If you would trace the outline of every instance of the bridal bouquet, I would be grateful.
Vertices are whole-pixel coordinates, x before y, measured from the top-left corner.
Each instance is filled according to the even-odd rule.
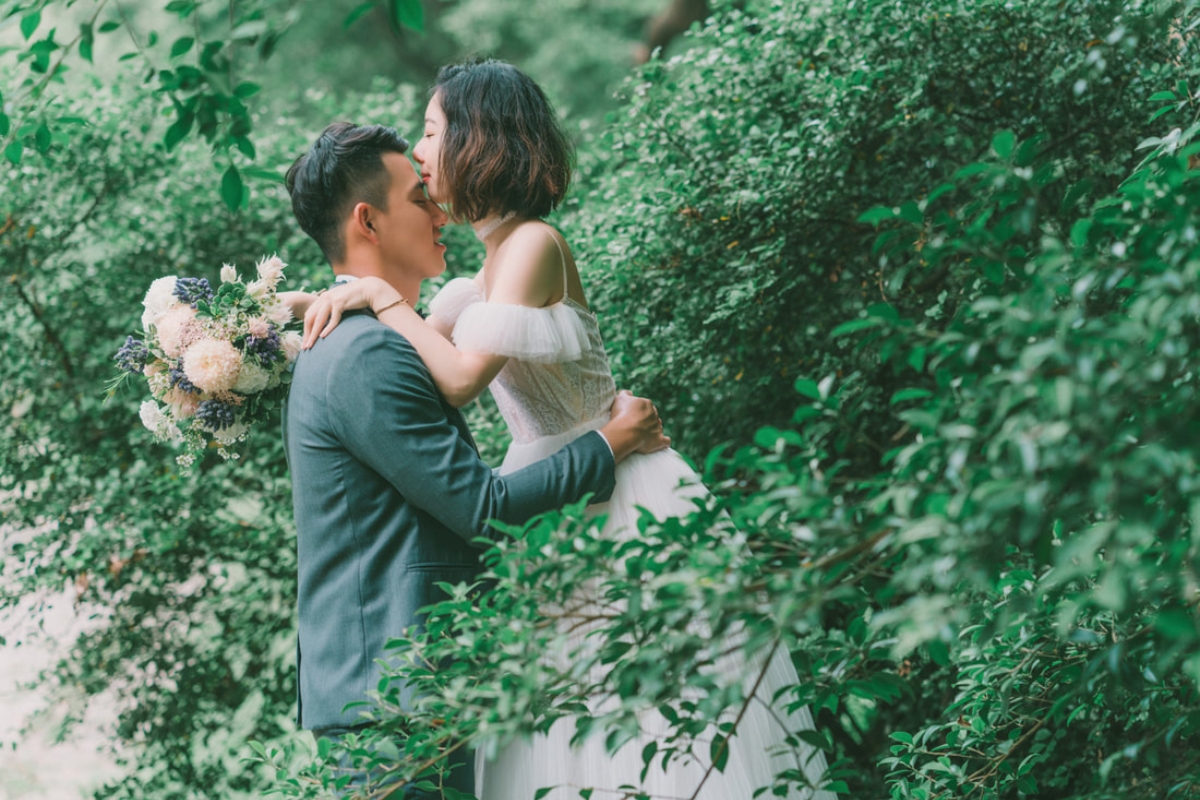
[[[154,280],[145,297],[142,318],[144,337],[129,336],[115,357],[122,374],[116,382],[135,374],[145,376],[153,398],[141,404],[140,419],[158,440],[186,446],[177,461],[187,468],[204,449],[214,443],[223,457],[238,458],[229,448],[245,438],[250,426],[266,418],[286,392],[290,366],[300,351],[301,335],[283,328],[292,318],[289,308],[275,295],[285,264],[274,255],[256,265],[257,278],[245,284],[231,265],[221,267],[221,283],[214,292],[207,279],[169,276]]]

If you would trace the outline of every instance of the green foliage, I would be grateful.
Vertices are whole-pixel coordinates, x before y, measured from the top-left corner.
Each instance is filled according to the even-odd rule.
[[[98,792],[98,797],[141,798],[256,796],[262,778],[242,764],[246,737],[274,740],[293,731],[295,558],[290,492],[279,432],[269,424],[253,432],[240,462],[225,462],[211,454],[183,476],[174,464],[174,450],[156,443],[138,421],[137,407],[147,394],[140,384],[105,402],[104,386],[113,373],[113,354],[128,333],[138,330],[142,296],[153,279],[169,273],[216,279],[222,262],[236,263],[245,273],[262,256],[277,250],[288,263],[287,286],[323,285],[329,278],[318,250],[296,227],[278,178],[246,183],[247,206],[235,215],[211,196],[208,153],[197,139],[182,141],[169,151],[158,142],[168,123],[145,90],[97,84],[70,102],[74,111],[89,121],[70,136],[56,130],[51,148],[6,169],[0,208],[0,315],[6,320],[0,391],[4,430],[0,440],[0,502],[5,546],[0,565],[0,607],[74,584],[81,603],[98,608],[108,622],[82,638],[57,671],[57,680],[92,693],[115,687],[122,710],[116,732],[129,755],[128,776]],[[420,120],[415,91],[380,86],[380,93],[355,97],[349,105],[321,99],[329,118]],[[260,163],[277,177],[317,133],[278,119],[259,137]]]
[[[1196,377],[1200,372],[1196,3],[1182,2],[1003,4],[981,0],[826,0],[725,8],[674,57],[642,68],[603,132],[581,142],[582,188],[562,218],[617,365],[619,383],[656,398],[681,449],[708,456],[707,473],[719,496],[690,519],[647,525],[629,542],[606,541],[577,510],[536,520],[486,554],[489,585],[447,588],[424,637],[398,631],[377,729],[347,746],[353,758],[436,784],[446,751],[468,741],[489,749],[570,716],[580,733],[620,745],[640,708],[665,708],[673,732],[645,760],[685,755],[708,724],[737,714],[743,688],[711,674],[713,633],[736,631],[747,674],[775,647],[790,650],[801,680],[789,698],[814,709],[819,729],[802,737],[830,754],[829,784],[847,797],[1187,798],[1197,796],[1200,656]],[[319,744],[315,760],[291,752],[293,551],[289,489],[277,435],[260,429],[238,464],[209,458],[187,477],[136,423],[136,396],[101,402],[112,353],[135,324],[141,291],[159,274],[207,275],[278,249],[296,277],[320,281],[319,256],[295,229],[277,179],[317,130],[245,111],[256,136],[249,154],[233,139],[228,97],[214,114],[225,190],[217,203],[209,147],[161,97],[158,67],[145,91],[96,84],[5,106],[0,125],[9,157],[0,212],[6,357],[0,364],[0,503],[6,524],[2,603],[72,583],[110,616],[58,669],[58,680],[122,693],[120,733],[138,760],[102,797],[258,796],[273,782],[287,796],[314,796],[336,780],[323,765],[338,749]],[[463,35],[480,20],[539,71],[561,61],[563,106],[582,115],[619,66],[589,67],[612,42],[551,35],[574,10],[493,8],[465,0],[429,25]],[[415,89],[381,84],[363,96],[311,90],[291,104],[303,118],[392,122],[416,135],[423,99]],[[25,92],[62,55],[36,15],[51,5],[21,3]],[[583,652],[565,650],[566,600],[596,590],[615,602]],[[215,39],[198,11],[202,31],[162,43],[189,65]],[[496,456],[507,438],[488,406],[471,413],[485,451]],[[464,229],[453,236],[451,274],[473,272],[479,250]],[[171,89],[198,116],[212,83]],[[411,682],[425,700],[401,714],[395,693]],[[261,6],[267,28],[289,22],[284,6]],[[613,700],[600,711],[583,704],[596,694]],[[356,7],[335,8],[338,27]]]
[[[791,385],[798,376],[852,373],[861,367],[830,333],[874,303],[932,310],[940,273],[915,275],[897,298],[899,276],[882,273],[860,213],[880,204],[898,205],[908,217],[962,166],[986,152],[996,131],[1008,129],[1025,141],[1037,131],[1042,147],[1059,157],[1069,183],[1085,179],[1101,193],[1129,173],[1131,141],[1146,118],[1146,98],[1194,71],[1193,59],[1177,56],[1179,43],[1166,35],[1185,3],[1069,2],[1065,4],[873,0],[866,2],[779,3],[726,12],[691,40],[693,47],[666,62],[651,62],[626,87],[627,107],[581,157],[589,188],[565,223],[587,269],[590,292],[610,323],[605,332],[623,381],[669,407],[671,431],[687,452],[698,454],[723,441],[747,441],[759,424],[787,422],[795,405]]]

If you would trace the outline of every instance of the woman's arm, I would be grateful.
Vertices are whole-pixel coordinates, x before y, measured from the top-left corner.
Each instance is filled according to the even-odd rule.
[[[438,388],[453,406],[462,407],[478,397],[508,361],[507,356],[478,352],[460,352],[436,329],[421,318],[391,285],[379,278],[364,278],[328,290],[313,303],[305,319],[305,347],[311,347],[318,337],[323,337],[334,329],[346,309],[371,307],[379,320],[408,339],[421,356]],[[561,257],[553,239],[535,225],[526,225],[514,232],[505,244],[503,257],[494,265],[496,276],[489,302],[538,308],[547,304],[552,295],[563,291]]]

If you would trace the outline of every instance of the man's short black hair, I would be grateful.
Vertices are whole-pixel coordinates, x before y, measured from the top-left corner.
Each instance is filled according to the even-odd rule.
[[[388,152],[405,153],[409,143],[391,127],[379,125],[362,126],[340,122],[329,125],[310,149],[296,161],[288,171],[286,181],[295,216],[302,230],[316,241],[331,264],[341,261],[345,255],[345,244],[341,235],[342,224],[356,203],[365,202],[386,212],[390,175],[383,162],[383,155]]]

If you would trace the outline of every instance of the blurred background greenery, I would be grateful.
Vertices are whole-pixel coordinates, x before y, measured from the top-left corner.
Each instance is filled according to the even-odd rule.
[[[135,392],[104,401],[114,351],[137,323],[143,288],[161,274],[205,275],[279,251],[293,286],[320,285],[327,269],[293,223],[279,176],[328,121],[384,122],[418,136],[427,86],[439,63],[477,51],[513,60],[547,88],[579,146],[579,181],[557,221],[574,247],[621,384],[656,398],[679,449],[701,465],[751,542],[758,592],[696,597],[697,609],[782,638],[801,674],[794,698],[814,707],[834,786],[848,798],[1196,798],[1200,747],[1200,561],[1196,378],[1200,373],[1200,238],[1198,9],[1195,0],[1071,0],[1017,4],[978,0],[762,0],[704,5],[626,0],[299,2],[292,0],[3,0],[0,4],[0,344],[1,605],[12,610],[67,588],[105,616],[46,677],[46,687],[116,695],[122,773],[95,794],[115,798],[252,797],[271,785],[272,771],[246,759],[251,738],[291,755],[305,740],[293,731],[294,543],[287,472],[276,430],[257,430],[239,462],[208,458],[189,475],[137,423]],[[485,402],[470,417],[486,457],[497,459],[507,435]],[[450,275],[474,269],[479,247],[463,227],[450,231]],[[677,564],[680,586],[721,584],[727,564]],[[555,574],[586,569],[566,547]]]

